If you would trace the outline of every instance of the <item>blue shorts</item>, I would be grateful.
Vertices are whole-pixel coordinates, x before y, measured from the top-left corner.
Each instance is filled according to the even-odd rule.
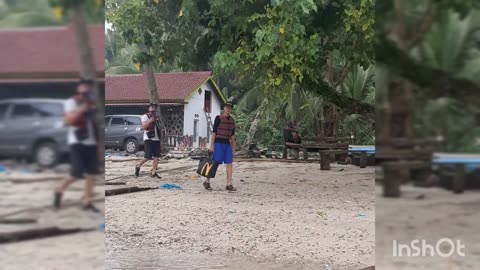
[[[230,144],[219,143],[215,143],[214,146],[214,150],[212,159],[219,163],[220,164],[231,164],[233,161],[233,155],[232,148]]]

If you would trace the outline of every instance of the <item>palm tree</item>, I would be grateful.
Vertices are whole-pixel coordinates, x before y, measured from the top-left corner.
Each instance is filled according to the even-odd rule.
[[[368,68],[364,70],[361,66],[358,65],[353,68],[352,72],[348,75],[342,84],[338,87],[338,91],[342,94],[357,100],[373,104],[375,100],[375,68],[372,64]]]
[[[338,87],[338,91],[344,95],[363,102],[371,104],[375,103],[376,96],[375,77],[375,66],[372,65],[365,69],[358,65],[353,67],[351,73],[347,76],[342,84]],[[343,115],[340,133],[344,136],[348,136],[353,135],[356,139],[357,143],[364,144],[374,144],[375,138],[374,131],[371,127],[371,123],[361,115],[354,114],[352,115]]]
[[[473,11],[464,18],[452,11],[446,11],[440,14],[438,21],[427,35],[423,43],[412,51],[412,56],[419,61],[432,67],[446,71],[459,77],[463,77],[475,81],[480,81],[480,50],[477,44],[480,26],[479,11]],[[476,137],[480,137],[480,131],[475,128],[475,108],[451,99],[444,98],[432,99],[425,97],[419,97],[421,102],[417,108],[417,133],[421,136],[438,136],[446,139],[447,151],[467,151],[469,147],[473,145]]]

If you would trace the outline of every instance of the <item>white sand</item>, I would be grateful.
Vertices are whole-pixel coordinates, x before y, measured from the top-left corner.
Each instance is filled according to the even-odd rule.
[[[382,192],[381,187],[377,187],[376,214],[376,251],[377,270],[420,270],[424,269],[447,270],[480,270],[480,193],[476,191],[468,191],[460,196],[448,191],[436,188],[425,189],[408,186],[402,186],[402,197],[398,199],[388,199],[381,196]],[[466,245],[465,251],[466,257],[455,256],[448,258],[443,258],[439,256],[417,257],[393,257],[393,239],[402,244],[408,244],[414,239],[425,240],[427,244],[435,245],[441,238],[449,238],[455,241],[459,240]],[[424,195],[425,199],[415,199],[420,195]],[[449,247],[441,252],[449,253]]]
[[[216,179],[212,180],[213,192],[204,191],[201,178],[195,176],[195,167],[199,161],[177,160],[160,165],[160,170],[191,165],[190,169],[185,169],[162,174],[163,180],[153,180],[145,175],[138,178],[132,177],[134,162],[107,162],[107,180],[128,182],[128,186],[159,186],[163,183],[173,183],[182,186],[184,190],[155,190],[106,197],[106,246],[109,256],[125,258],[124,251],[153,250],[159,254],[198,254],[205,253],[227,257],[235,255],[287,264],[294,262],[306,265],[301,268],[285,268],[280,269],[305,269],[309,265],[323,265],[328,262],[335,270],[374,265],[375,256],[374,172],[373,168],[362,169],[352,166],[332,165],[332,171],[320,171],[318,163],[304,164],[269,162],[252,163],[248,162],[234,163],[234,184],[239,191],[235,193],[226,192],[224,167],[220,167]],[[197,260],[198,256],[185,256],[184,261]],[[107,188],[117,188],[122,186],[110,186]],[[169,262],[164,256],[163,261]]]
[[[30,218],[37,219],[37,223],[17,225],[0,225],[1,233],[37,228],[56,226],[62,228],[95,228],[104,222],[104,215],[80,210],[80,199],[83,193],[84,181],[77,181],[64,195],[64,204],[75,204],[55,212],[51,206],[53,197],[53,189],[59,180],[51,181],[34,183],[11,183],[7,181],[0,181],[0,216],[20,210],[31,209],[8,217],[9,218]],[[104,232],[100,230],[86,233],[80,233],[56,237],[52,237],[15,243],[0,245],[0,255],[1,269],[8,270],[28,270],[35,269],[43,270],[104,269]],[[96,186],[96,198],[104,198],[104,186]],[[99,208],[104,210],[104,201],[94,203]]]

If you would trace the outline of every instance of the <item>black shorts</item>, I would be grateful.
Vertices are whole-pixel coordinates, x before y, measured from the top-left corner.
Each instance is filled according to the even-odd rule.
[[[146,140],[144,142],[144,149],[145,151],[144,158],[148,159],[152,159],[154,157],[160,157],[161,148],[160,145],[160,141]]]
[[[96,145],[91,146],[91,145],[75,144],[70,146],[71,175],[73,178],[78,179],[83,178],[84,174],[85,173],[89,175],[95,175],[99,174],[98,149]]]

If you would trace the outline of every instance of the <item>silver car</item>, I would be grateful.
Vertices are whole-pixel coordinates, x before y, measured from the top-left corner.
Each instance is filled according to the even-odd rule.
[[[140,150],[140,148],[144,146],[143,135],[143,131],[141,123],[141,119],[142,115],[105,115],[105,147],[109,147],[116,148],[114,147],[123,148],[128,153],[133,154]]]
[[[36,98],[27,98],[23,99],[10,99],[0,100],[0,155],[4,157],[16,157],[27,158],[36,161],[40,166],[49,167],[55,165],[63,155],[68,153],[67,136],[67,128],[64,123],[65,100]]]

